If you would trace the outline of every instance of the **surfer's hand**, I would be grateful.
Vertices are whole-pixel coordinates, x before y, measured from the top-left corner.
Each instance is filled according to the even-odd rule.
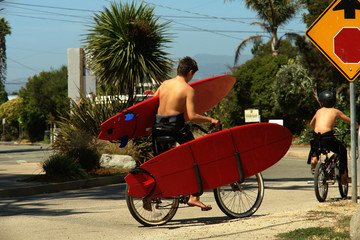
[[[219,120],[213,119],[211,119],[211,126],[212,124],[215,128],[216,129],[218,130],[219,128],[220,123]]]

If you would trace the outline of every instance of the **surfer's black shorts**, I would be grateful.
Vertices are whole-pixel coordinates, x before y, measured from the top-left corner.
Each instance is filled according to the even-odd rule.
[[[340,155],[339,171],[342,175],[346,169],[347,171],[347,151],[345,147],[343,146],[339,140],[335,138],[333,130],[322,134],[318,133],[314,133],[311,139],[310,138],[310,143],[311,147],[307,163],[310,164],[311,160],[311,157],[315,157],[316,155],[316,150],[320,148],[324,148]]]
[[[155,123],[152,130],[153,144],[155,155],[157,155],[169,149],[162,149],[162,146],[157,146],[160,145],[155,142],[156,138],[160,136],[170,136],[174,138],[177,143],[181,144],[185,143],[194,139],[194,137],[188,125],[185,124],[184,113],[181,114],[164,116],[156,115]],[[157,145],[155,149],[155,144]],[[158,151],[155,150],[158,149]]]

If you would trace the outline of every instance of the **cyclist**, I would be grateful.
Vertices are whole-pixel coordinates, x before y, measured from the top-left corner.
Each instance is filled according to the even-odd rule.
[[[310,141],[311,147],[308,160],[308,164],[312,163],[311,164],[311,168],[314,169],[317,163],[316,150],[321,147],[329,150],[335,153],[339,154],[339,158],[340,162],[339,166],[339,170],[341,177],[341,184],[351,183],[351,179],[348,177],[347,156],[347,152],[345,147],[335,138],[333,130],[337,119],[339,118],[341,119],[350,125],[350,118],[348,117],[342,112],[334,107],[336,102],[336,97],[334,93],[328,90],[322,91],[319,96],[319,100],[321,107],[315,114],[310,123],[311,128],[314,130],[314,135]]]
[[[192,79],[198,69],[196,61],[188,56],[180,60],[177,69],[177,76],[174,78],[163,82],[154,95],[159,95],[159,106],[157,111],[156,120],[152,132],[154,149],[161,149],[161,146],[155,146],[155,139],[160,136],[172,136],[180,145],[194,139],[193,135],[189,128],[185,123],[184,113],[188,115],[189,120],[196,122],[208,122],[214,124],[217,129],[219,126],[219,121],[212,118],[203,116],[195,112],[195,90],[190,86],[188,84]],[[206,205],[201,202],[199,194],[196,193],[191,195],[188,201],[189,206],[199,206],[204,212],[212,209],[211,205]],[[155,152],[155,154],[159,154],[162,150]],[[149,207],[144,204],[145,210]]]

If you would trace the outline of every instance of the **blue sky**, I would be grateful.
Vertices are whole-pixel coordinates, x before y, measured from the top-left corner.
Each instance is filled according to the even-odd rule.
[[[5,17],[12,29],[12,34],[7,36],[6,40],[7,48],[7,80],[5,85],[8,92],[16,91],[27,82],[27,79],[42,71],[48,71],[67,64],[67,48],[75,48],[82,47],[81,40],[85,37],[81,36],[87,33],[86,29],[94,12],[100,11],[111,4],[109,0],[33,0],[29,1],[23,0],[4,0],[0,5],[0,17]],[[257,20],[255,12],[246,8],[242,0],[237,0],[225,3],[221,0],[147,0],[148,5],[155,7],[155,13],[162,19],[172,21],[167,32],[172,33],[172,42],[166,50],[174,58],[186,56],[194,56],[198,54],[205,54],[233,56],[237,46],[244,39],[251,35],[264,33],[259,27],[249,24],[253,21]],[[289,31],[304,34],[306,28],[299,13],[291,22],[278,31],[280,36],[284,33]],[[249,54],[251,45],[242,54]]]

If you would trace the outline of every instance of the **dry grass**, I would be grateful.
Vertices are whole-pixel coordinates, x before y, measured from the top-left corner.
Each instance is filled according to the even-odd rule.
[[[346,201],[332,202],[321,203],[316,210],[309,211],[306,216],[309,221],[313,221],[313,227],[305,228],[300,228],[289,232],[283,233],[277,235],[278,239],[289,240],[297,239],[300,240],[309,240],[332,239],[350,239],[349,235],[350,229],[350,222],[351,218],[357,210],[358,204],[352,202],[350,200]]]

